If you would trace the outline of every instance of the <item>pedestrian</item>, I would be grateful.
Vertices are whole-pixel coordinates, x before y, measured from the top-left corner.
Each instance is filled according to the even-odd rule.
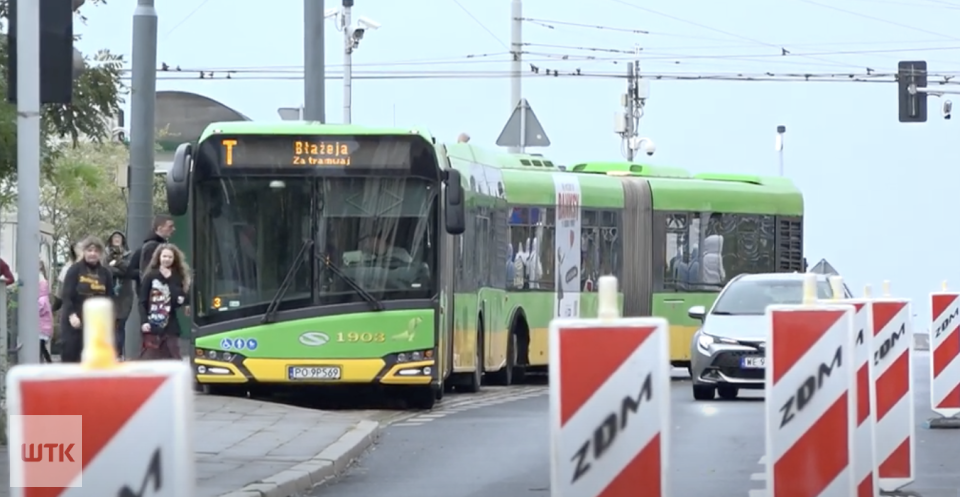
[[[0,280],[5,284],[9,286],[15,283],[15,278],[10,267],[8,263],[1,258],[0,259]]]
[[[153,258],[155,251],[159,245],[167,243],[172,235],[175,231],[175,225],[173,220],[170,216],[161,214],[156,216],[153,221],[151,234],[136,251],[132,254],[129,273],[134,281],[137,292],[141,287],[142,277]]]
[[[46,268],[44,262],[40,260],[39,292],[38,305],[39,309],[40,357],[41,363],[52,363],[53,361],[50,353],[49,346],[53,336],[53,312],[49,292],[49,282],[46,276]]]
[[[141,359],[181,359],[179,343],[181,331],[177,316],[177,310],[183,306],[185,312],[189,313],[188,295],[191,283],[190,270],[180,249],[172,244],[161,244],[157,248],[143,276],[139,296],[142,339]]]
[[[125,345],[125,324],[132,309],[134,298],[134,283],[131,277],[129,268],[131,255],[128,249],[124,233],[120,231],[114,231],[108,238],[108,243],[105,254],[105,260],[113,278],[114,286],[114,298],[116,323],[115,332],[115,345],[118,358],[123,361],[123,353]]]
[[[94,237],[88,237],[79,243],[83,258],[70,266],[65,275],[63,285],[61,289],[62,307],[60,318],[60,327],[63,346],[61,356],[63,363],[80,362],[83,349],[83,305],[86,300],[93,297],[113,297],[113,283],[111,273],[102,263],[104,248],[102,241]]]
[[[69,251],[67,255],[67,263],[65,263],[58,274],[57,283],[57,290],[52,299],[52,308],[53,312],[57,312],[61,309],[62,305],[61,293],[65,277],[70,267],[81,259],[83,250],[78,242],[70,245]]]

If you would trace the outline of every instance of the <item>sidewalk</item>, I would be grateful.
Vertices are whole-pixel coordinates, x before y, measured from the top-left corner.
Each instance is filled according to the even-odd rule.
[[[197,394],[195,398],[196,419],[194,440],[196,456],[197,497],[216,497],[233,492],[235,497],[287,497],[306,489],[341,470],[375,440],[379,430],[379,421],[391,415],[388,411],[320,411],[240,398],[208,396]],[[9,465],[7,447],[0,447],[0,497],[9,497]]]

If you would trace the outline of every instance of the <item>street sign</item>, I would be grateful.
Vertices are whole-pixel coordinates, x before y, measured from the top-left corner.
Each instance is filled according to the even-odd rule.
[[[900,61],[898,65],[898,88],[899,122],[904,123],[921,123],[927,121],[927,93],[916,90],[927,87],[927,61]]]
[[[549,328],[550,377],[551,497],[607,497],[637,495],[637,488],[643,488],[642,494],[649,497],[669,497],[669,438],[672,427],[670,421],[670,375],[667,322],[661,318],[618,318],[616,280],[612,275],[599,278],[600,319],[554,319]]]
[[[69,497],[122,496],[179,497],[193,495],[195,488],[192,422],[194,413],[191,370],[181,361],[138,361],[117,364],[113,347],[113,304],[108,298],[87,300],[82,316],[85,340],[83,364],[26,365],[12,368],[7,378],[9,416],[11,495],[15,497]]]
[[[548,147],[551,143],[530,105],[526,99],[521,99],[508,120],[496,142],[497,146],[522,148],[529,147]]]
[[[302,120],[303,108],[301,107],[282,107],[277,109],[279,115],[283,121],[298,121]]]

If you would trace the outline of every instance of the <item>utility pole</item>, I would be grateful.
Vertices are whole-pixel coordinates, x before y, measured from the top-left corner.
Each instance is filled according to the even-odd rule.
[[[638,123],[635,119],[636,113],[636,94],[637,94],[635,65],[633,61],[627,64],[627,92],[623,99],[623,103],[626,120],[625,125],[624,138],[628,143],[626,154],[626,159],[631,162],[635,159],[635,150],[629,145],[629,141],[637,136]]]
[[[17,317],[20,330],[24,330],[19,358],[21,363],[35,364],[40,362],[39,341],[39,321],[38,298],[39,293],[40,197],[41,96],[40,51],[40,1],[21,1],[17,5],[17,117],[17,262],[18,278],[20,283],[18,312]]]
[[[522,70],[522,54],[523,50],[522,35],[522,0],[511,0],[511,53],[512,57],[511,66],[511,78],[510,111],[513,111],[516,106],[520,104],[522,97],[522,84],[521,80]],[[526,131],[526,121],[524,113],[521,113],[520,132],[520,145],[516,147],[509,147],[508,150],[512,153],[523,153],[527,144],[525,143]]]
[[[639,59],[627,64],[627,91],[621,95],[621,104],[623,111],[617,114],[614,132],[622,138],[621,150],[627,161],[634,161],[637,152],[642,145],[647,156],[653,155],[655,147],[651,139],[639,137],[639,123],[644,114],[644,106],[649,93],[645,81],[640,79],[640,66]]]
[[[352,121],[352,54],[357,42],[354,36],[351,17],[354,0],[342,0],[342,21],[344,37],[343,102],[343,120],[344,124],[350,124]]]
[[[155,171],[155,120],[158,17],[153,0],[138,0],[133,17],[133,31],[130,134],[130,174],[127,213],[127,239],[132,240],[132,244],[141,244],[151,232],[153,213],[153,182]],[[124,357],[138,358],[142,341],[138,306],[134,306],[125,328],[126,335]]]
[[[304,0],[304,64],[305,68],[304,91],[304,109],[302,119],[310,121],[325,122],[325,60],[324,27],[325,17],[324,0]]]

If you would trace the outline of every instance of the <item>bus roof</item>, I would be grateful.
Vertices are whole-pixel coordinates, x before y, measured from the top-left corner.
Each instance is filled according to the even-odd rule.
[[[225,122],[210,123],[201,135],[199,141],[203,141],[215,134],[265,134],[288,135],[402,135],[414,134],[421,136],[426,140],[435,143],[434,137],[424,128],[373,127],[349,124],[324,124],[308,121],[281,121],[277,122],[263,121],[229,121]]]

